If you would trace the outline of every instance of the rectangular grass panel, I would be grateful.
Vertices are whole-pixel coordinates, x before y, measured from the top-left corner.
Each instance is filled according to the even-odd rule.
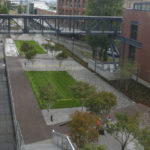
[[[19,54],[23,54],[22,50],[21,52],[21,47],[24,42],[29,44],[29,45],[33,46],[37,53],[38,54],[46,54],[46,53],[43,49],[37,42],[33,41],[27,41],[19,40],[15,40],[15,43],[18,50]]]
[[[61,98],[51,107],[54,108],[65,108],[76,107],[81,106],[78,100],[74,100],[73,97],[72,93],[70,89],[70,86],[74,85],[77,82],[65,71],[28,71],[30,72],[26,72],[26,74],[29,80],[32,87],[34,93],[39,104],[41,109],[46,109],[46,105],[40,98],[40,88],[49,84],[49,83],[51,84],[53,88]]]

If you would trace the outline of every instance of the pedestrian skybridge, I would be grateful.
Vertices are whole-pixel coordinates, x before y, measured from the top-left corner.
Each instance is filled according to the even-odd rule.
[[[105,34],[110,35],[119,34],[122,20],[122,17],[115,17],[111,16],[109,17],[101,16],[95,17],[97,16],[73,16],[55,15],[51,16],[45,15],[0,15],[0,33],[3,34],[21,34],[25,33],[30,34],[67,34],[84,35],[88,34],[93,35]]]

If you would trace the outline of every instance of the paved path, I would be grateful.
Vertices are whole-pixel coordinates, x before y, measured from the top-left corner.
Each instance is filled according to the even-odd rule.
[[[6,57],[7,67],[8,67],[8,71],[10,78],[11,87],[14,100],[15,107],[17,120],[18,120],[23,137],[25,144],[27,144],[43,140],[50,138],[50,130],[46,125],[35,97],[32,91],[32,89],[26,76],[18,60],[18,58],[14,57]]]
[[[70,115],[74,113],[76,111],[82,111],[82,107],[78,107],[76,108],[72,108],[56,109],[52,109],[48,112],[47,110],[42,110],[42,113],[46,122],[47,125],[54,125],[60,123],[64,124],[62,123],[66,122],[70,120]],[[51,113],[53,116],[53,121],[50,120]],[[85,107],[84,110],[85,112]]]
[[[12,113],[11,111],[9,95],[7,82],[6,77],[5,67],[3,57],[3,46],[4,45],[0,44],[0,150],[13,150],[17,149],[14,147],[16,146],[14,129],[12,117]]]

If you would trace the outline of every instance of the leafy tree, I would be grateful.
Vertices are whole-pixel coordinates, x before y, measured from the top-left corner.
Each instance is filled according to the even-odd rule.
[[[0,14],[9,14],[8,8],[6,6],[2,5],[0,8]]]
[[[138,115],[130,116],[126,113],[120,114],[122,113],[116,113],[116,122],[115,124],[111,124],[109,128],[107,128],[107,132],[111,134],[120,144],[121,146],[121,150],[125,150],[125,149],[129,143],[133,141],[136,137],[137,138],[139,130],[139,124]]]
[[[80,150],[106,150],[106,148],[102,145],[96,145],[96,146],[92,144],[87,144],[84,146],[85,147]]]
[[[9,1],[6,1],[6,5],[9,10],[13,9],[12,8],[12,6],[11,1],[7,0]]]
[[[113,93],[109,92],[101,91],[103,92],[94,93],[94,94],[89,96],[86,102],[86,106],[88,110],[101,116],[102,118],[102,122],[105,123],[106,121],[107,116],[110,114],[110,110],[113,109],[111,108],[117,104],[117,99],[115,95]]]
[[[68,56],[67,55],[65,52],[63,52],[59,53],[56,57],[56,59],[60,60],[59,61],[59,67],[61,67],[63,60],[67,59]]]
[[[58,98],[58,94],[54,91],[50,83],[47,83],[49,84],[45,86],[41,86],[40,89],[40,99],[42,99],[46,105],[48,111],[54,103]]]
[[[150,150],[150,129],[146,128],[143,128],[145,129],[140,130],[138,138],[139,143],[144,147],[144,150]]]
[[[98,131],[96,129],[96,122],[98,119],[98,117],[96,115],[88,113],[89,112],[82,112],[76,111],[75,113],[71,115],[71,117],[72,121],[69,124],[69,125],[71,128],[71,137],[73,141],[77,146],[78,148],[82,148],[86,143],[94,142],[98,140]]]
[[[21,14],[25,11],[23,6],[19,5],[17,9],[18,14]]]
[[[124,1],[125,0],[106,0],[108,1],[104,0],[94,0],[90,1],[90,0],[87,3],[86,11],[86,15],[97,16],[121,16],[122,14],[123,7]]]
[[[21,50],[25,55],[26,59],[28,59],[28,61],[32,60],[32,59],[37,53],[33,46],[32,46],[29,44],[25,42],[21,45]]]
[[[121,16],[122,14],[124,0],[88,0],[86,10],[86,15],[91,16]],[[102,36],[87,36],[87,38],[86,39],[88,44],[92,47],[93,51],[93,58],[95,57],[95,53],[96,53],[98,47],[100,47],[99,52],[100,59],[104,58],[103,59],[105,62],[107,58],[106,56],[106,52],[109,47],[109,44],[108,37],[104,35],[100,35]],[[107,26],[110,24],[106,24],[103,26]]]
[[[27,60],[28,58],[28,61],[32,60],[34,56],[35,56],[37,52],[33,49],[29,49],[29,50],[25,52],[25,56]]]
[[[75,98],[81,101],[82,107],[83,110],[83,107],[85,103],[85,102],[89,96],[96,92],[96,88],[94,86],[87,84],[89,83],[81,82],[82,81],[78,82],[74,85],[70,87],[71,90],[73,94],[74,98]]]
[[[125,87],[125,91],[126,91],[130,90],[128,89],[130,82],[130,80],[133,74],[136,74],[137,70],[137,68],[138,68],[136,63],[128,61],[128,60],[121,62],[120,67],[119,74],[122,81],[123,79],[124,83],[123,83]]]
[[[25,53],[29,50],[34,49],[34,47],[29,44],[25,42],[21,45],[21,51]]]
[[[40,88],[40,99],[43,100],[43,101],[46,105],[48,113],[49,112],[51,111],[49,111],[51,107],[56,101],[59,97],[58,95],[53,89],[50,83],[48,85],[41,87]],[[53,116],[51,113],[50,119],[51,117],[51,121],[53,121]]]

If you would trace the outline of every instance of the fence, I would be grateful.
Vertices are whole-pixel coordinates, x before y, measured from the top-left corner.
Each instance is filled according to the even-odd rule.
[[[75,150],[75,148],[72,143],[69,137],[69,136],[59,133],[54,130],[52,132],[53,139],[53,143],[64,150]]]

